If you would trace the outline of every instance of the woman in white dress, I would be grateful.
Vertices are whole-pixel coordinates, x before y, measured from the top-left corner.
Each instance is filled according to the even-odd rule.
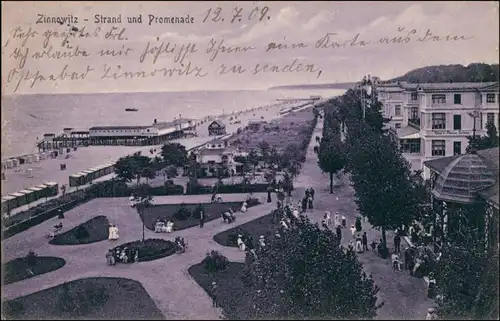
[[[240,210],[241,212],[245,213],[247,210],[247,202],[243,202],[242,206]]]
[[[119,238],[119,232],[118,228],[114,225],[111,225],[110,229],[109,227],[109,240],[118,240]]]
[[[245,244],[242,239],[242,235],[238,235],[237,244],[238,246],[241,251],[245,251],[245,246],[246,248]]]

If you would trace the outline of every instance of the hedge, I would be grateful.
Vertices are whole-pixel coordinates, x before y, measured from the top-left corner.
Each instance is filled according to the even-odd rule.
[[[60,209],[64,212],[95,198],[108,197],[130,197],[134,188],[128,186],[123,182],[110,180],[92,184],[90,187],[67,194],[63,197],[51,200],[46,203],[41,204],[26,211],[14,215],[10,218],[2,219],[2,239],[4,239],[26,230],[58,215]],[[184,195],[184,188],[180,185],[173,185],[166,183],[164,186],[152,187],[150,191],[153,196],[172,195]]]
[[[249,184],[245,185],[241,184],[229,184],[219,185],[217,189],[217,193],[220,194],[243,193],[261,193],[266,192],[270,185],[271,184],[265,183],[259,184]],[[186,195],[212,194],[214,191],[214,187],[212,186],[195,185],[193,186],[188,183],[187,188]]]

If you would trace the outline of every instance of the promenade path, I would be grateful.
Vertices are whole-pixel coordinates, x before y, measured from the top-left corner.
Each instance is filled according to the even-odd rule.
[[[411,320],[420,319],[425,319],[427,308],[433,306],[433,301],[426,298],[426,288],[425,281],[411,276],[407,271],[399,272],[393,272],[390,259],[381,259],[372,251],[358,254],[359,259],[363,264],[365,272],[372,275],[376,285],[380,286],[379,302],[384,301],[384,306],[378,310],[377,319]],[[336,183],[334,193],[330,195],[329,184],[329,173],[323,173],[319,167],[308,163],[303,170],[305,174],[300,179],[307,180],[306,185],[314,186],[315,192],[315,209],[308,214],[312,222],[320,224],[323,215],[326,210],[331,212],[333,221],[335,212],[339,212],[342,215],[346,216],[348,229],[342,229],[342,245],[347,246],[352,237],[349,227],[355,223],[356,217],[360,216],[355,200],[354,190],[347,175],[343,175]],[[372,227],[368,222],[363,222],[362,226],[367,235],[369,244],[374,240],[378,242],[381,237],[381,232]],[[393,231],[387,231],[388,246],[392,248],[394,235]],[[312,137],[322,136],[322,130],[323,122],[321,122]]]
[[[205,223],[204,228],[194,227],[169,234],[158,234],[146,229],[146,238],[161,238],[173,241],[176,236],[184,237],[188,241],[189,247],[185,253],[153,261],[134,264],[119,264],[113,267],[108,266],[104,256],[107,250],[117,245],[140,239],[142,235],[142,224],[136,210],[129,206],[128,198],[105,198],[95,199],[65,213],[64,225],[66,230],[74,227],[98,215],[104,215],[120,228],[120,238],[117,243],[106,241],[86,245],[64,246],[50,245],[45,235],[58,220],[49,220],[24,232],[15,235],[3,241],[2,261],[5,262],[19,256],[25,256],[31,248],[40,256],[56,256],[66,259],[66,265],[58,270],[15,283],[3,286],[2,299],[8,300],[56,286],[64,282],[90,277],[121,277],[135,280],[141,283],[167,319],[217,319],[222,316],[220,309],[212,307],[211,300],[204,290],[191,278],[188,272],[189,267],[202,261],[208,251],[213,250],[219,251],[231,261],[244,262],[244,253],[235,248],[221,246],[212,239],[214,235],[268,214],[277,204],[273,195],[273,202],[267,204],[263,198],[263,204],[249,209],[246,213],[236,213],[237,219],[235,224],[225,224],[218,220]],[[315,137],[313,134],[302,171],[294,184],[296,188],[294,194],[303,195],[305,190],[311,183],[307,176],[312,167],[316,166],[316,156],[313,150]],[[197,196],[171,196],[155,197],[156,203],[206,202],[207,194]],[[243,201],[248,194],[222,194],[223,200],[238,200]],[[265,193],[256,196],[266,197]]]

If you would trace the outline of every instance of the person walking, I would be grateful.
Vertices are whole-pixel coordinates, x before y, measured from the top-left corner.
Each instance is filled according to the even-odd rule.
[[[398,233],[396,231],[396,234],[394,238],[394,241],[395,253],[399,254],[400,253],[400,249],[401,239]]]
[[[217,285],[215,281],[213,281],[211,285],[211,289],[210,290],[213,303],[213,307],[218,307],[217,300],[216,301],[217,295]]]
[[[344,216],[342,216],[342,227],[345,228],[346,228],[346,217]]]
[[[203,228],[205,220],[205,215],[203,210],[200,211],[200,216],[199,227],[202,228]]]
[[[352,237],[354,240],[355,236],[356,229],[354,225],[351,225],[350,229],[352,234]]]
[[[368,248],[367,235],[365,231],[362,236],[362,241],[363,251],[367,251],[369,250]]]
[[[331,215],[329,211],[326,211],[325,214],[327,221],[327,225],[331,225]]]
[[[336,230],[337,240],[338,238],[339,243],[341,242],[342,234],[342,229],[340,225],[337,225]]]
[[[315,191],[314,190],[311,186],[310,188],[309,190],[310,194],[311,197],[313,201],[314,199]]]
[[[322,220],[322,224],[323,228],[328,229],[328,217],[327,213],[325,213]]]

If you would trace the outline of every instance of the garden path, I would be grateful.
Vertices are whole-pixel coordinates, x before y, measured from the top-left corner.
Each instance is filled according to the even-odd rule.
[[[106,241],[83,245],[67,246],[49,245],[46,235],[58,219],[46,221],[37,226],[2,241],[2,262],[27,254],[31,248],[40,256],[55,256],[64,258],[68,263],[61,269],[8,285],[3,286],[2,299],[9,300],[56,286],[62,283],[88,277],[121,277],[135,280],[141,283],[167,319],[217,319],[222,316],[220,309],[213,309],[210,298],[189,274],[188,269],[193,265],[201,262],[207,252],[211,250],[218,250],[231,261],[243,262],[244,254],[237,249],[221,246],[212,239],[214,235],[268,214],[276,205],[274,195],[272,203],[265,203],[265,193],[258,196],[264,204],[248,209],[246,213],[236,213],[237,219],[235,224],[223,224],[219,219],[205,223],[204,228],[194,227],[168,234],[158,234],[146,229],[145,238],[161,238],[173,241],[176,236],[184,237],[188,241],[189,249],[181,255],[174,255],[158,260],[127,265],[119,264],[113,267],[108,266],[104,256],[107,250],[117,245],[140,239],[142,235],[142,223],[135,209],[131,208],[127,198],[100,198],[81,205],[65,213],[64,226],[68,230],[98,215],[104,215],[121,230],[119,242]],[[296,188],[294,194],[302,195],[311,182],[307,177],[310,167],[316,166],[316,156],[313,150],[315,139],[314,134],[307,151],[306,160],[301,173],[294,184]],[[207,202],[207,195],[171,196],[155,197],[157,204]],[[248,194],[224,194],[223,198],[228,201],[235,200],[243,201]]]
[[[366,252],[358,255],[366,273],[373,276],[376,285],[380,286],[379,301],[386,302],[378,311],[377,319],[391,319],[406,320],[425,319],[427,308],[433,306],[433,300],[426,299],[426,288],[424,280],[412,277],[407,271],[399,272],[393,272],[390,259],[382,259],[373,252]],[[333,217],[337,211],[342,215],[346,216],[348,229],[342,229],[342,245],[347,246],[352,237],[349,229],[350,225],[355,223],[356,217],[360,216],[355,200],[354,190],[347,175],[342,175],[341,179],[336,182],[334,193],[330,195],[329,184],[329,173],[323,173],[318,166],[305,166],[304,173],[308,183],[315,189],[315,209],[308,215],[312,221],[321,225],[322,216],[326,210],[330,211]],[[381,232],[372,227],[368,222],[363,222],[362,226],[367,235],[369,244],[374,240],[378,242],[381,237]],[[388,246],[392,248],[394,235],[393,231],[387,231]],[[323,122],[319,122],[319,126],[313,136],[322,136]],[[402,244],[402,250],[406,244]]]

